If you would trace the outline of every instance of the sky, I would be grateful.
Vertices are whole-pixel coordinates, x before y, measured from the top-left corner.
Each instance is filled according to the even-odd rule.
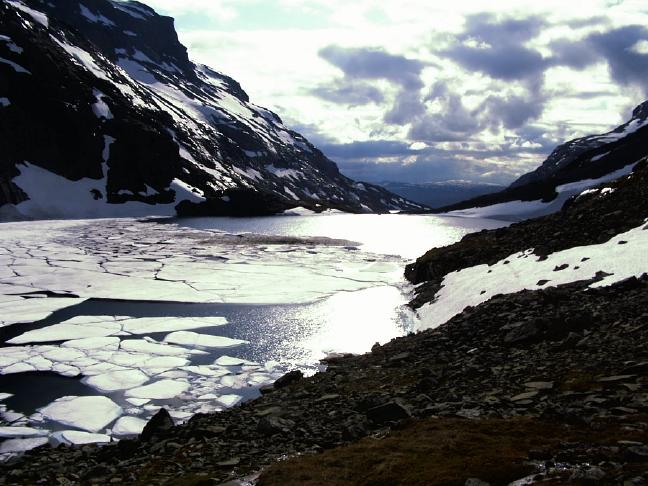
[[[157,11],[174,17],[179,35],[193,61],[205,64],[239,81],[254,103],[275,111],[289,127],[300,132],[340,166],[343,173],[356,179],[370,181],[428,182],[454,180],[507,184],[540,164],[557,144],[579,136],[606,132],[628,119],[634,107],[648,98],[648,4],[643,0],[596,0],[577,2],[561,0],[436,1],[418,0],[142,0]]]

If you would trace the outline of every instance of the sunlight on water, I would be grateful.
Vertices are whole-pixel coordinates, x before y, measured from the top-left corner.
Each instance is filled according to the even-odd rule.
[[[508,223],[485,219],[471,218],[459,218],[431,215],[376,215],[327,214],[308,216],[280,216],[257,218],[198,218],[178,221],[180,225],[207,230],[218,230],[235,233],[246,232],[287,236],[323,236],[351,240],[362,244],[362,249],[369,252],[398,255],[410,260],[417,258],[431,248],[450,244],[459,240],[467,233],[481,229],[489,229],[503,226]]]
[[[301,336],[288,345],[294,349],[302,349],[307,363],[312,364],[316,363],[330,353],[363,353],[369,351],[376,342],[383,344],[411,329],[409,312],[402,307],[405,301],[402,293],[398,288],[390,286],[381,286],[354,292],[343,292],[336,294],[315,306],[308,306],[297,316],[300,321],[319,321],[317,326],[312,329],[313,333],[307,336]]]

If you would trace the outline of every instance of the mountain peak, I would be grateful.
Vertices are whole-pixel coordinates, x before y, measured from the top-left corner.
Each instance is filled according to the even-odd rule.
[[[80,2],[48,2],[41,0],[15,0],[0,5],[8,41],[0,43],[0,56],[10,64],[0,63],[0,97],[8,101],[1,109],[0,139],[11,140],[0,161],[0,206],[9,202],[38,217],[82,217],[96,215],[132,214],[128,208],[139,214],[175,214],[175,207],[182,207],[183,214],[266,214],[297,206],[320,210],[331,208],[354,212],[385,211],[421,207],[370,183],[361,186],[340,174],[337,166],[301,135],[287,128],[276,114],[252,103],[237,81],[210,68],[193,64],[175,32],[173,18],[161,16],[141,3],[110,0],[84,0]],[[57,207],[46,192],[77,193],[75,202],[68,204],[63,197]],[[43,27],[32,26],[35,15]],[[247,191],[250,204],[241,204]]]

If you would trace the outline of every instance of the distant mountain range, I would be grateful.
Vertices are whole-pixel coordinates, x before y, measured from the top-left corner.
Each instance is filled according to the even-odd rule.
[[[637,163],[648,156],[648,100],[635,108],[629,121],[605,134],[588,136],[569,141],[557,147],[543,163],[535,170],[522,176],[505,189],[496,193],[480,196],[439,208],[434,212],[459,211],[469,210],[471,215],[479,214],[483,216],[520,216],[526,217],[537,216],[557,211],[568,199],[593,186],[628,174]],[[472,211],[471,208],[489,208],[479,211]]]
[[[286,127],[275,113],[252,103],[237,81],[208,67],[192,63],[177,36],[172,18],[161,16],[143,4],[133,1],[99,0],[70,1],[8,0],[0,4],[0,212],[31,217],[83,217],[154,214],[176,215],[236,215],[273,214],[298,205],[317,210],[332,208],[353,212],[385,212],[390,210],[413,209],[420,207],[375,185],[355,182],[340,173],[338,167],[304,137]]]
[[[453,204],[472,198],[501,191],[505,186],[495,184],[475,183],[464,181],[452,181],[420,183],[409,183],[386,181],[379,184],[390,191],[410,200],[427,206],[436,208]]]

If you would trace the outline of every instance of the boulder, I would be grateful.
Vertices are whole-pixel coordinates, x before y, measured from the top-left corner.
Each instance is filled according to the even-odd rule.
[[[140,436],[140,440],[147,441],[166,432],[175,425],[173,420],[169,413],[165,408],[161,408],[149,421],[145,426]]]

